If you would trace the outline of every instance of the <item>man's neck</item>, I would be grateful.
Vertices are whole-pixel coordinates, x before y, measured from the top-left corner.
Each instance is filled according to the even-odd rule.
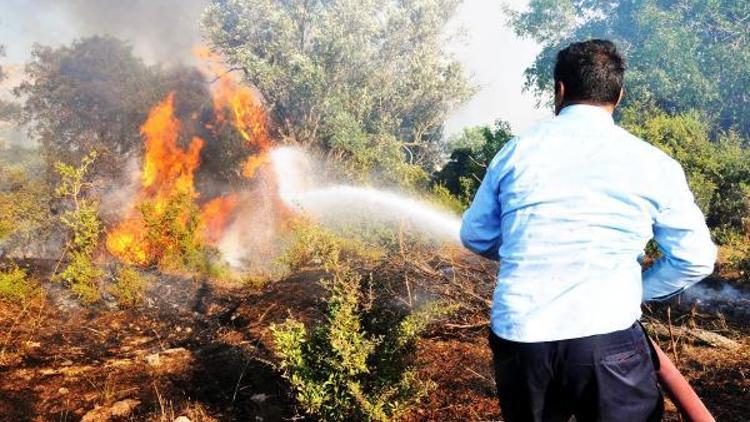
[[[616,104],[605,104],[586,102],[566,102],[561,106],[556,114],[558,114],[565,108],[570,106],[579,105],[585,105],[589,106],[596,107],[606,112],[611,115],[613,115],[616,108]]]

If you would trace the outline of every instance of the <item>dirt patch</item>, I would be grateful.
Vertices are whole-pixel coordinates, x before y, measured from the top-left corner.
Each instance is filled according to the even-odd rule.
[[[172,421],[183,414],[193,421],[288,420],[302,418],[288,385],[275,367],[268,326],[292,316],[310,322],[323,318],[321,274],[313,271],[300,273],[259,290],[173,276],[160,276],[142,307],[120,311],[103,305],[82,309],[53,285],[46,286],[50,293],[22,307],[5,303],[0,304],[0,421],[77,421],[91,414],[102,420]],[[448,323],[437,326],[419,344],[420,375],[435,382],[436,387],[408,417],[409,421],[450,420],[500,420],[485,324],[493,282],[494,267],[481,260],[452,260],[438,255],[389,263],[387,268],[376,269],[375,280],[382,283],[386,301],[402,311],[428,300],[442,299],[463,305]],[[744,420],[750,411],[750,323],[696,307],[674,303],[668,319],[665,306],[651,309],[646,313],[664,323],[671,319],[675,326],[698,327],[720,334],[740,344],[736,350],[726,350],[695,342],[686,337],[676,339],[679,365],[718,420]],[[663,349],[668,350],[673,339],[659,337]],[[678,420],[672,405],[667,420]]]

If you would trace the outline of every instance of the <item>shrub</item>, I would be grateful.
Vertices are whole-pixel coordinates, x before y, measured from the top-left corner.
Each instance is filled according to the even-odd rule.
[[[278,258],[281,263],[287,266],[293,271],[312,266],[319,266],[327,269],[338,264],[341,258],[357,257],[362,265],[375,262],[382,256],[382,251],[377,247],[368,245],[352,236],[344,237],[337,235],[332,231],[306,220],[298,220],[292,226],[293,240],[291,246]]]
[[[146,291],[150,283],[150,279],[139,272],[135,269],[130,267],[119,267],[116,273],[116,281],[111,287],[110,291],[120,305],[126,307],[133,307],[138,305],[144,300]]]
[[[98,217],[99,209],[99,203],[84,195],[91,187],[91,183],[86,181],[87,173],[96,156],[94,151],[85,157],[77,168],[60,162],[56,163],[55,167],[61,179],[56,191],[57,196],[72,205],[71,209],[66,210],[60,217],[60,221],[69,231],[70,235],[61,261],[67,261],[64,269],[59,273],[54,275],[53,279],[65,282],[83,303],[90,304],[100,300],[99,282],[104,273],[94,262],[93,258],[96,251],[100,234],[102,230],[102,224]]]
[[[459,199],[465,204],[469,204],[486,173],[486,168],[497,153],[513,136],[509,124],[498,119],[493,127],[487,126],[482,126],[465,129],[461,135],[455,136],[448,141],[450,156],[448,161],[441,170],[434,174],[433,183],[442,186]]]
[[[36,290],[28,278],[25,270],[18,268],[11,268],[11,269],[0,271],[0,299],[16,303],[24,303],[34,292]]]
[[[38,177],[33,177],[34,164],[24,157],[33,152],[24,152],[17,158],[11,149],[3,149],[0,145],[0,242],[6,251],[10,249],[27,245],[38,239],[44,228],[48,228],[49,214],[48,198],[50,193],[46,184]],[[10,162],[11,158],[21,160],[21,164]]]
[[[362,320],[376,320],[371,307],[363,306],[362,277],[354,271],[336,248],[327,249],[325,261],[332,277],[322,281],[330,294],[327,300],[327,319],[308,331],[303,323],[293,318],[271,328],[279,364],[305,411],[324,420],[340,421],[347,420],[366,420],[385,421],[399,418],[421,399],[433,385],[418,378],[415,366],[416,340],[432,320],[452,311],[452,307],[432,304],[405,317],[392,329],[381,330],[363,325]]]

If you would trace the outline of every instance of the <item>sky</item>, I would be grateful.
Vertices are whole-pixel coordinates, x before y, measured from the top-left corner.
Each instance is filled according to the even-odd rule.
[[[33,43],[55,46],[68,43],[77,37],[105,33],[132,41],[135,51],[148,62],[190,60],[190,47],[201,41],[198,23],[204,0],[0,0],[0,44],[6,45],[6,56],[0,62],[13,75],[28,58]],[[552,114],[549,110],[535,108],[536,102],[532,95],[522,91],[524,81],[523,72],[532,62],[540,48],[532,41],[520,39],[508,28],[502,4],[517,10],[524,8],[529,0],[465,0],[451,26],[464,28],[465,37],[447,47],[466,68],[473,82],[480,89],[475,96],[452,114],[446,123],[446,136],[459,133],[464,127],[483,124],[491,124],[497,119],[507,120],[515,132],[520,132]],[[164,16],[169,16],[167,25]]]

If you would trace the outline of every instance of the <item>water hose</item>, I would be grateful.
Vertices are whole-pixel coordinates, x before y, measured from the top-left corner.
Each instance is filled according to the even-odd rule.
[[[661,386],[683,416],[687,421],[694,422],[716,422],[714,418],[688,382],[673,363],[658,345],[650,339],[659,362],[657,374]]]

